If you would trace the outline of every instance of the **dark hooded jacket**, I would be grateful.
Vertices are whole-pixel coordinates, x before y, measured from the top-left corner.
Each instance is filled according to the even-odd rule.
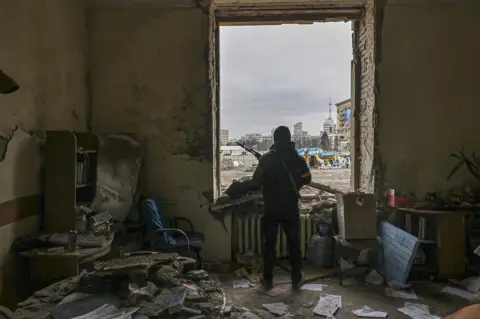
[[[311,182],[311,175],[304,158],[298,155],[293,142],[276,142],[269,152],[265,154],[260,158],[259,163],[251,181],[250,189],[254,189],[262,187],[262,191],[264,202],[266,212],[273,211],[280,212],[289,212],[298,210],[298,192],[301,187]],[[290,173],[292,178],[290,178],[287,169]]]

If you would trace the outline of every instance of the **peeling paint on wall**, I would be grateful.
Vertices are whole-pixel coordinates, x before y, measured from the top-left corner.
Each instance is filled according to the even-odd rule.
[[[89,26],[90,70],[92,89],[92,130],[100,135],[121,132],[132,133],[145,143],[145,155],[139,182],[139,190],[148,196],[169,201],[165,208],[167,215],[188,217],[198,230],[208,235],[203,252],[205,258],[230,258],[230,241],[221,224],[214,221],[205,204],[204,192],[213,190],[212,110],[208,76],[208,41],[209,23],[208,16],[200,8],[170,9],[153,8],[145,9],[123,7],[115,9],[91,9],[88,16]]]

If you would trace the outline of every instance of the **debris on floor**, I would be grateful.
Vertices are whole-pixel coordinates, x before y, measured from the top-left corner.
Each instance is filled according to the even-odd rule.
[[[254,290],[265,295],[267,295],[271,297],[276,297],[279,295],[284,293],[287,289],[286,287],[278,286],[274,287],[273,289],[267,290],[261,285],[256,285],[258,286],[255,286]]]
[[[443,292],[443,293],[455,296],[468,300],[472,300],[474,295],[470,292],[466,290],[454,287],[446,286],[440,291]]]
[[[282,302],[277,303],[263,304],[262,306],[270,312],[276,315],[281,316],[282,316],[288,313],[288,309],[287,305]]]
[[[360,309],[359,309],[352,311],[356,316],[363,318],[385,318],[388,316],[388,312],[376,311],[371,308],[367,306],[365,306]]]
[[[413,290],[409,289],[410,290],[397,290],[390,288],[385,288],[385,294],[390,297],[406,299],[418,299],[417,295],[416,294]]]
[[[463,287],[468,291],[472,293],[476,293],[480,291],[480,277],[476,276],[478,277],[471,277],[460,281],[456,280],[451,280],[451,282],[458,285]]]
[[[397,309],[400,312],[404,314],[413,319],[441,319],[441,318],[435,315],[430,314],[430,310],[428,306],[428,305],[405,302],[404,307]]]
[[[304,284],[303,286],[302,284],[301,290],[316,291],[322,291],[323,289],[323,285],[321,284]]]
[[[327,295],[319,298],[319,300],[316,306],[313,311],[315,314],[329,318],[334,316],[337,311],[341,308],[342,304],[341,296],[335,295]]]
[[[238,278],[233,281],[233,287],[236,288],[249,288],[253,286],[254,286],[248,279],[244,278]]]
[[[47,318],[51,313],[54,319],[73,318],[89,314],[89,318],[130,318],[129,314],[143,315],[147,318],[157,318],[160,314],[167,313],[173,318],[182,316],[207,315],[211,317],[219,317],[225,305],[225,296],[220,282],[211,279],[208,273],[204,270],[193,270],[195,260],[179,256],[175,254],[166,254],[145,252],[145,255],[138,255],[115,259],[111,259],[104,262],[97,263],[95,271],[61,281],[37,292],[33,296],[18,304],[16,315],[22,318]]]

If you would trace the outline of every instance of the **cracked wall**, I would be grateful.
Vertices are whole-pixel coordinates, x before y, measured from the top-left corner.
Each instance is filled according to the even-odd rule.
[[[467,169],[462,169],[447,183],[446,177],[456,162],[449,154],[464,145],[468,153],[480,151],[478,140],[480,132],[477,115],[480,115],[480,109],[477,78],[480,70],[480,62],[477,57],[480,49],[480,44],[477,40],[480,36],[480,27],[477,22],[480,11],[480,5],[458,0],[455,4],[442,4],[438,1],[427,1],[423,4],[406,0],[389,0],[385,10],[382,41],[382,62],[379,68],[379,80],[381,91],[379,105],[380,116],[379,123],[379,150],[385,169],[384,176],[386,185],[401,191],[414,191],[421,199],[426,192],[444,190],[456,185],[461,186],[462,182],[470,177]]]
[[[10,246],[14,239],[36,232],[38,228],[38,214],[41,207],[41,196],[40,167],[41,163],[40,138],[41,132],[48,129],[72,129],[84,130],[86,126],[85,114],[86,106],[86,51],[85,8],[82,0],[50,0],[40,1],[18,0],[0,0],[0,37],[2,41],[2,48],[0,52],[0,68],[13,77],[20,85],[20,89],[11,95],[0,95],[0,134],[9,138],[4,158],[0,164],[0,304],[12,307],[15,303],[14,270],[13,261],[9,252]]]
[[[214,220],[203,205],[207,203],[203,193],[213,193],[212,111],[211,106],[208,75],[209,49],[208,45],[209,25],[208,13],[199,8],[148,8],[123,6],[115,8],[90,8],[88,16],[90,69],[92,102],[92,127],[95,132],[102,133],[126,132],[136,134],[145,144],[144,164],[140,176],[139,189],[147,195],[173,202],[164,204],[169,216],[183,216],[191,219],[196,229],[206,234],[206,241],[203,256],[208,259],[216,257],[222,259],[230,259],[230,238],[219,223]]]

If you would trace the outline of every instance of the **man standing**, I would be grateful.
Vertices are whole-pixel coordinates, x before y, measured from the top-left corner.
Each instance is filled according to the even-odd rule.
[[[264,269],[263,278],[265,289],[273,289],[273,274],[276,258],[276,245],[279,225],[283,228],[287,239],[291,269],[291,277],[293,289],[299,289],[303,279],[302,270],[302,260],[300,244],[300,220],[298,204],[300,197],[299,191],[301,187],[311,182],[311,174],[304,158],[298,154],[292,141],[290,130],[284,126],[279,126],[274,132],[274,144],[270,151],[265,154],[259,159],[259,163],[251,181],[248,182],[244,190],[253,190],[261,187],[263,196],[265,212],[262,221],[262,228],[264,243]]]

